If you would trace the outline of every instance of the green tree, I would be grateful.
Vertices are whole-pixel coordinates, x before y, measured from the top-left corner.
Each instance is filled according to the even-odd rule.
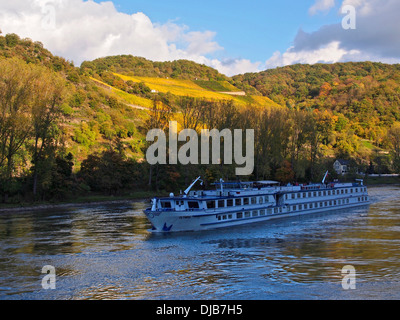
[[[48,151],[55,150],[58,136],[60,134],[58,126],[61,115],[61,106],[63,102],[65,82],[61,77],[44,69],[41,70],[40,82],[38,82],[37,87],[38,94],[36,95],[32,109],[33,133],[34,140],[32,161],[34,165],[33,170],[33,195],[36,196],[37,192],[37,186],[39,177],[47,171],[50,171],[50,167],[45,165],[47,161],[45,161],[46,156],[49,156]]]
[[[391,128],[389,131],[389,139],[391,143],[392,149],[391,147],[391,151],[393,159],[393,166],[396,173],[400,173],[400,123],[396,122]]]

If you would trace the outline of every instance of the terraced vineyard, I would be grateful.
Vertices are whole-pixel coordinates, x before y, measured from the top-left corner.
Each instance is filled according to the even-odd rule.
[[[258,107],[276,107],[280,106],[265,96],[236,96],[229,93],[242,92],[227,81],[199,81],[185,80],[166,78],[144,77],[130,76],[114,73],[114,75],[126,81],[130,80],[137,83],[143,83],[155,92],[166,93],[170,93],[177,96],[187,96],[195,98],[201,98],[213,100],[233,100],[239,105],[237,106],[252,104]],[[216,90],[222,90],[221,92]]]

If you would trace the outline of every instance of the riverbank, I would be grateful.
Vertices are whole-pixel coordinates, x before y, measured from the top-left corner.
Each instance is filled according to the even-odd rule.
[[[149,200],[157,195],[158,196],[163,196],[163,194],[151,192],[139,192],[128,195],[122,196],[108,196],[96,195],[81,197],[76,198],[76,199],[63,202],[44,202],[32,203],[10,204],[0,204],[0,213],[17,212],[31,211],[48,210],[55,209],[72,208],[90,206],[103,205],[118,204],[129,203],[137,201],[144,201]]]

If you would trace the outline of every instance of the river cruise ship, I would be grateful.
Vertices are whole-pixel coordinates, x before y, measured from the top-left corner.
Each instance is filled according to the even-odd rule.
[[[183,194],[178,196],[172,194],[165,198],[156,198],[151,201],[151,206],[144,211],[152,226],[152,232],[169,232],[196,231],[230,227],[252,223],[257,223],[273,219],[334,210],[342,210],[359,206],[369,205],[369,199],[367,187],[363,185],[363,181],[359,180],[355,183],[325,183],[326,174],[322,183],[291,185],[281,186],[279,182],[271,181],[241,182],[217,182],[215,190],[189,191],[201,178],[197,178]]]

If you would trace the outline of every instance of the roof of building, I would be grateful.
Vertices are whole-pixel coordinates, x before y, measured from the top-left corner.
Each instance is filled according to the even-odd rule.
[[[349,165],[350,163],[350,161],[349,160],[337,159],[338,162],[342,165]]]

